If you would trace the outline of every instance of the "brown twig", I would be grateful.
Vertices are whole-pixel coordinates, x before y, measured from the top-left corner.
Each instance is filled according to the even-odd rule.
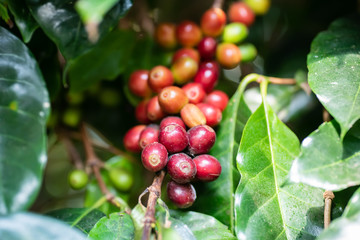
[[[84,169],[84,165],[82,161],[81,157],[79,153],[75,147],[73,143],[69,138],[65,136],[61,136],[61,139],[64,144],[69,156],[69,157],[77,169]]]
[[[155,208],[157,200],[161,195],[161,186],[165,175],[165,171],[163,170],[159,172],[158,172],[154,178],[152,185],[149,188],[148,186],[149,196],[147,204],[147,207],[144,219],[144,227],[143,231],[142,240],[149,240],[151,235],[151,231],[155,222]]]
[[[323,196],[325,201],[324,212],[324,226],[325,230],[330,224],[331,220],[331,207],[332,201],[335,197],[333,192],[328,190],[324,192]]]
[[[292,78],[282,78],[270,77],[268,78],[270,83],[275,84],[291,85],[296,84],[296,80]]]
[[[322,115],[323,119],[324,122],[328,122],[331,121],[331,117],[328,111],[324,108],[323,109]]]
[[[212,7],[217,8],[222,8],[224,3],[224,0],[214,0],[213,5]]]

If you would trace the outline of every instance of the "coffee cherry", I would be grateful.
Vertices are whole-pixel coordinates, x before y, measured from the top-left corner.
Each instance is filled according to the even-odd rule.
[[[194,158],[193,160],[195,164],[197,169],[196,178],[202,181],[210,182],[215,180],[220,176],[221,172],[221,165],[219,161],[214,157],[210,155],[204,154],[205,155],[200,155]]]
[[[126,150],[133,152],[140,152],[141,150],[141,146],[140,148],[139,141],[141,132],[145,129],[146,126],[144,125],[138,125],[128,130],[123,139],[124,147],[125,145]]]
[[[245,24],[241,23],[231,23],[227,25],[226,25],[222,36],[223,38],[223,42],[232,43],[236,44],[244,40],[248,35],[248,30]]]
[[[243,62],[249,62],[253,61],[256,57],[257,55],[257,51],[256,47],[252,44],[251,43],[247,43],[239,46],[239,51],[240,49],[242,59],[240,60]]]
[[[74,127],[78,126],[81,120],[81,116],[82,114],[80,110],[80,108],[76,107],[69,107],[71,108],[67,108],[64,112],[62,118],[63,123],[67,125],[67,126]]]
[[[158,99],[160,106],[162,110],[168,113],[173,114],[179,113],[182,108],[189,102],[188,98],[185,93],[181,88],[174,86],[170,86],[165,88],[159,93]]]
[[[263,15],[268,12],[270,5],[270,0],[245,0],[245,2],[252,10],[256,15]]]
[[[216,90],[212,92],[205,97],[204,102],[209,104],[218,108],[222,111],[225,109],[229,100],[227,94],[222,91],[218,90]]]
[[[222,117],[222,113],[220,109],[209,104],[203,103],[202,103],[197,104],[197,105],[201,111],[202,111],[206,118],[206,124],[211,127],[214,127],[218,125],[221,121]]]
[[[155,172],[159,171],[165,167],[167,163],[168,157],[168,153],[165,147],[165,146],[160,143],[151,143],[144,148],[141,155],[142,162],[145,168],[150,171]]]
[[[171,178],[178,183],[186,183],[191,181],[195,177],[196,173],[196,167],[191,157],[183,153],[179,153],[170,156],[168,162],[167,167],[167,171]]]
[[[236,2],[231,4],[228,11],[228,15],[230,22],[237,22],[245,24],[247,26],[248,26],[252,25],[255,19],[255,14],[247,4],[243,2]]]
[[[148,100],[142,100],[137,106],[135,110],[135,117],[138,122],[145,124],[147,124],[151,122],[148,118],[147,115],[147,103],[150,101]]]
[[[160,125],[160,129],[162,129],[167,126],[172,124],[176,124],[184,128],[185,131],[186,129],[186,127],[184,123],[180,117],[173,116],[169,116],[165,118],[161,121]]]
[[[176,35],[176,28],[175,24],[169,23],[160,23],[157,27],[155,31],[155,39],[159,45],[165,48],[170,49],[174,48],[177,44]]]
[[[174,54],[172,58],[172,64],[173,64],[179,59],[183,57],[189,57],[193,59],[196,63],[199,63],[200,61],[200,57],[199,53],[196,49],[190,48],[182,48],[178,50],[177,50]]]
[[[181,208],[185,208],[189,207],[193,204],[196,199],[196,192],[194,187],[189,183],[185,184],[181,184],[177,183],[174,181],[170,181],[167,185],[167,195],[170,200],[178,207]]]
[[[201,84],[203,88],[206,92],[211,92],[214,88],[216,85],[218,81],[218,74],[216,71],[216,70],[208,68],[201,68],[197,73],[194,78],[194,82],[197,83]]]
[[[200,55],[202,59],[207,60],[213,59],[215,55],[217,43],[215,39],[211,37],[204,37],[199,43],[197,47]]]
[[[140,135],[139,144],[142,149],[146,147],[149,144],[160,141],[159,140],[159,125],[155,124],[150,124],[144,129]]]
[[[222,32],[226,23],[226,15],[222,9],[218,8],[212,8],[208,10],[202,15],[201,22],[201,28],[204,34],[208,36],[215,37],[219,36]]]
[[[176,84],[182,85],[188,82],[189,81],[194,77],[198,70],[198,64],[192,58],[188,57],[183,57],[179,59],[172,65],[171,70],[174,77],[174,80]]]
[[[188,130],[189,144],[189,150],[190,154],[194,155],[206,153],[211,149],[215,142],[216,138],[216,134],[214,130],[210,127],[207,125],[200,125],[192,128]]]
[[[152,91],[148,84],[149,72],[148,70],[136,70],[138,71],[134,71],[130,76],[128,85],[130,90],[134,95],[145,98],[151,96]]]
[[[218,62],[214,60],[215,61],[206,61],[202,62],[199,66],[199,69],[210,69],[214,70],[219,76],[220,70],[220,68]]]
[[[171,86],[174,82],[174,80],[171,71],[167,68],[163,66],[157,66],[150,70],[148,83],[150,87],[154,92],[159,93],[164,87]]]
[[[176,124],[172,124],[160,129],[159,140],[159,142],[165,146],[169,153],[175,153],[180,152],[185,149],[188,145],[188,137],[186,132],[184,128]]]
[[[77,169],[78,170],[75,170],[71,171],[68,177],[68,182],[69,180],[70,187],[76,190],[78,190],[84,188],[88,182],[88,176],[85,171]]]
[[[191,21],[183,21],[177,26],[176,31],[176,35],[179,42],[182,46],[189,47],[193,47],[197,45],[200,41],[202,37],[202,33],[198,25]]]
[[[240,63],[241,59],[241,55],[240,51],[237,46],[231,43],[222,43],[217,46],[216,55],[216,57],[219,63],[222,67],[226,69],[230,69],[234,68]]]
[[[206,124],[206,119],[204,115],[201,111],[196,105],[192,104],[188,103],[190,104],[186,104],[182,109],[180,113],[181,117],[185,124],[187,126],[190,128],[194,127],[194,126]]]
[[[196,104],[201,102],[204,98],[206,94],[204,89],[200,83],[192,82],[183,86],[182,88],[184,92],[188,98],[190,103]]]
[[[112,183],[118,191],[126,192],[130,190],[133,185],[134,180],[131,174],[128,172],[122,169],[116,168],[114,168],[109,171],[109,176]]]
[[[166,116],[166,114],[162,109],[160,106],[158,99],[158,96],[154,96],[154,97],[150,99],[147,105],[147,110],[146,108],[147,114],[148,119],[149,119],[154,122],[159,120]]]

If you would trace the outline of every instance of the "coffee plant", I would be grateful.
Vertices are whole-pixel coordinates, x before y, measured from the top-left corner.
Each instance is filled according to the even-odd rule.
[[[205,240],[252,239],[257,240],[294,239],[344,240],[360,239],[360,35],[359,1],[261,0],[166,1],[142,0],[76,0],[0,0],[0,240],[42,239],[84,239],[103,240],[124,239]]]

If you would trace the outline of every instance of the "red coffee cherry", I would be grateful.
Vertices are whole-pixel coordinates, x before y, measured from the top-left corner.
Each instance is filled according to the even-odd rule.
[[[188,137],[186,132],[184,128],[176,124],[171,124],[161,129],[160,128],[159,142],[165,146],[169,153],[175,153],[180,152],[185,149],[188,145]]]
[[[188,82],[194,77],[198,70],[198,63],[191,58],[189,57],[183,57],[179,59],[172,65],[171,70],[176,84],[182,85]]]
[[[181,184],[177,183],[174,181],[170,181],[167,185],[167,194],[169,199],[179,208],[187,208],[191,206],[194,202],[196,199],[196,192],[194,187],[189,183],[185,184]]]
[[[241,60],[241,54],[239,49],[235,44],[231,43],[222,43],[217,46],[216,55],[216,57],[219,63],[223,68],[227,69],[231,69],[237,67]]]
[[[206,120],[206,124],[211,127],[215,127],[216,126],[221,122],[222,118],[222,113],[220,109],[209,104],[205,103],[199,103],[197,105],[201,111],[202,111],[205,116]]]
[[[130,76],[128,85],[131,92],[135,95],[141,97],[150,97],[152,92],[150,86],[148,85],[148,81],[149,71],[147,70],[136,70],[138,71],[134,71]]]
[[[142,149],[143,149],[148,145],[155,142],[159,142],[159,134],[160,130],[159,129],[159,125],[155,124],[150,124],[144,129],[140,135],[139,144]]]
[[[167,68],[163,66],[157,66],[150,70],[148,83],[150,87],[154,92],[158,93],[165,87],[173,85],[174,81],[171,71]]]
[[[220,176],[221,172],[221,165],[219,161],[214,157],[210,155],[204,154],[205,155],[200,155],[194,158],[193,160],[195,164],[197,169],[196,178],[202,181],[210,182],[215,180]]]
[[[188,98],[190,103],[196,104],[201,102],[205,97],[206,93],[204,89],[200,83],[192,82],[183,86],[182,88],[184,92]]]
[[[176,153],[178,154],[171,155],[169,158],[167,165],[167,171],[171,178],[178,183],[182,183],[181,184],[189,182],[195,177],[196,173],[196,167],[191,157],[190,157],[184,153]]]
[[[155,142],[157,143],[152,143],[146,146],[143,150],[141,156],[142,162],[144,167],[148,170],[154,172],[160,171],[162,169],[166,166],[168,159],[168,153],[165,147],[160,143]]]
[[[222,9],[218,8],[211,8],[204,13],[201,19],[201,28],[204,34],[208,36],[215,37],[219,36],[221,34],[226,23],[226,15]]]
[[[255,14],[247,4],[243,2],[235,2],[230,5],[228,12],[228,14],[230,22],[237,22],[242,23],[248,26],[252,25],[255,19]]]
[[[161,121],[160,125],[160,129],[161,129],[167,126],[172,124],[176,124],[184,128],[185,131],[186,129],[186,127],[184,123],[180,117],[173,116],[169,116],[165,118]]]
[[[195,62],[199,63],[200,61],[200,56],[199,52],[195,49],[191,48],[182,48],[178,50],[177,50],[174,54],[172,58],[172,64],[173,64],[179,59],[183,57],[188,57],[192,58]]]
[[[144,125],[138,125],[128,130],[123,139],[124,147],[125,145],[126,150],[133,152],[140,152],[141,150],[141,146],[140,148],[139,141],[141,132],[145,129],[146,126]]]
[[[217,84],[218,80],[218,74],[216,71],[216,70],[208,68],[200,68],[194,78],[194,82],[197,83],[201,84],[203,88],[207,93],[212,91]]]
[[[207,125],[200,125],[192,128],[188,130],[189,145],[188,149],[189,149],[190,154],[194,155],[206,153],[211,149],[215,142],[216,138],[216,134],[214,130],[210,127]]]
[[[212,92],[205,97],[204,102],[209,104],[220,109],[222,111],[225,109],[228,103],[229,99],[226,93],[222,91],[218,90],[216,90]]]
[[[177,44],[176,35],[176,28],[175,24],[169,23],[161,23],[156,27],[155,34],[155,39],[157,43],[161,46],[165,48],[170,49],[174,48]]]
[[[150,100],[146,100],[148,99],[141,101],[137,106],[135,110],[135,117],[139,123],[147,124],[151,122],[148,118],[147,115],[147,105],[149,101]]]
[[[205,61],[203,62],[199,65],[199,69],[211,69],[215,71],[219,76],[220,70],[220,68],[218,63],[216,62],[218,61]]]
[[[204,37],[199,43],[197,47],[200,55],[202,59],[206,60],[210,60],[214,58],[216,50],[217,43],[215,39],[211,37]]]
[[[148,119],[149,119],[154,122],[157,121],[161,120],[162,118],[166,116],[166,114],[162,109],[160,106],[158,99],[158,96],[154,96],[154,97],[150,99],[147,105],[147,115]]]
[[[201,111],[196,105],[189,103],[184,106],[180,112],[181,117],[187,127],[191,128],[195,126],[200,125],[206,124],[206,119],[204,115]]]
[[[200,41],[202,37],[202,33],[198,25],[191,21],[183,21],[177,26],[176,30],[176,34],[178,41],[182,46],[189,47],[193,47],[197,45]]]
[[[160,92],[160,93],[158,97],[159,103],[162,110],[168,113],[173,114],[179,113],[182,108],[187,104],[189,100],[185,93],[181,88],[174,86],[170,86],[165,88]]]

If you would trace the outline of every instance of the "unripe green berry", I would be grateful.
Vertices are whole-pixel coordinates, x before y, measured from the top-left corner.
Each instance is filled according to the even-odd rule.
[[[71,171],[68,177],[68,182],[69,180],[70,187],[76,190],[82,189],[83,188],[87,185],[88,181],[88,176],[85,171],[77,169],[78,170],[75,170]]]
[[[242,59],[241,57],[241,61],[244,62],[250,62],[254,60],[256,58],[257,54],[257,50],[255,46],[253,44],[249,43],[246,43],[239,46],[239,47]]]
[[[223,42],[232,43],[238,43],[244,40],[248,35],[248,30],[245,24],[241,23],[231,23],[227,25],[226,25],[222,36],[223,38]]]
[[[122,169],[116,168],[114,168],[109,171],[109,176],[111,181],[116,188],[120,191],[125,192],[130,190],[133,185],[134,180],[131,174],[128,172]]]

